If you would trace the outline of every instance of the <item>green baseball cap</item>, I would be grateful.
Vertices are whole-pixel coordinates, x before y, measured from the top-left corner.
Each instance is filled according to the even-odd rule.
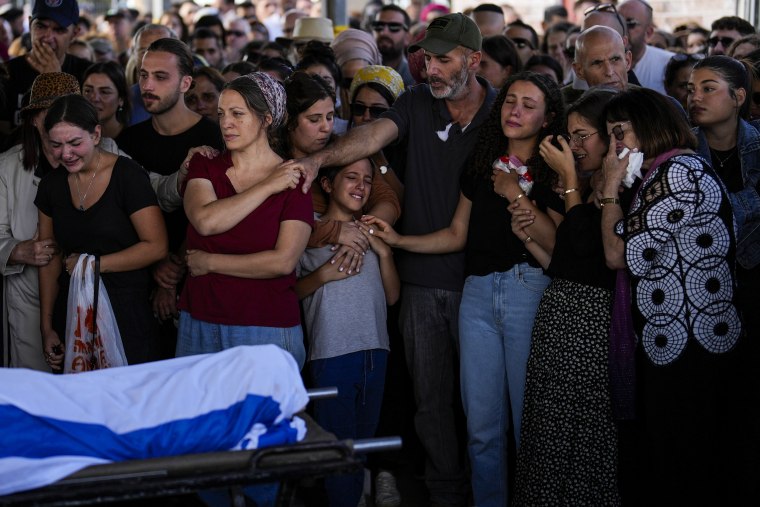
[[[427,28],[423,39],[409,47],[410,53],[423,49],[435,54],[445,54],[457,47],[462,46],[477,51],[481,51],[482,36],[478,27],[472,19],[460,13],[452,13],[435,18]]]

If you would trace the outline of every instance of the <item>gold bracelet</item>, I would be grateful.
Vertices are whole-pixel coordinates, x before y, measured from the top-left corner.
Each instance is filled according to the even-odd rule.
[[[534,240],[532,238],[532,237],[528,235],[523,241],[524,244],[527,244]]]
[[[562,193],[565,195],[567,195],[573,192],[578,192],[578,188],[571,188],[566,190]]]
[[[512,202],[512,204],[513,204],[525,196],[525,194],[521,192]]]

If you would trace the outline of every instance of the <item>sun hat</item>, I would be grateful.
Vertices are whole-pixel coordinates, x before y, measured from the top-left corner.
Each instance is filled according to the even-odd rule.
[[[65,95],[74,94],[80,94],[79,84],[76,78],[71,74],[60,72],[44,73],[37,76],[32,85],[30,95],[30,101],[28,105],[21,109],[21,112],[36,110],[47,109],[58,98]]]

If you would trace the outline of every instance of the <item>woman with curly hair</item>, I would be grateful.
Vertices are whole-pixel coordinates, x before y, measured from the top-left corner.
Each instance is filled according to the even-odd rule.
[[[564,124],[563,104],[558,85],[545,76],[527,72],[517,74],[507,81],[495,101],[488,119],[481,128],[470,168],[463,176],[459,203],[449,227],[423,236],[400,236],[386,223],[373,217],[364,219],[372,231],[392,246],[419,253],[444,253],[466,249],[466,277],[459,313],[461,391],[468,429],[468,447],[472,468],[472,485],[475,505],[507,505],[507,434],[512,427],[518,446],[525,379],[534,316],[543,291],[550,281],[525,245],[534,241],[550,253],[553,249],[557,225],[561,222],[564,204],[552,190],[552,173],[538,153],[540,140],[559,134]],[[511,210],[531,210],[535,220],[525,228],[526,238],[517,237],[510,229]]]

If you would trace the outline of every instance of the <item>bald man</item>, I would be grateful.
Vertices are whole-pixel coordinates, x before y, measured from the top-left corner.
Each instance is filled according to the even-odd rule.
[[[575,60],[573,66],[576,76],[586,82],[589,88],[596,86],[603,86],[623,90],[627,89],[629,84],[627,73],[631,66],[632,58],[631,52],[626,50],[623,39],[617,31],[605,26],[594,26],[581,33],[576,42]],[[570,104],[582,94],[584,90],[574,89],[571,84],[562,88],[563,97],[566,104]]]
[[[618,10],[625,20],[628,33],[629,46],[631,51],[633,60],[632,67],[638,78],[641,86],[653,89],[661,93],[666,94],[664,85],[665,69],[674,53],[655,47],[647,45],[647,41],[652,37],[655,29],[653,22],[653,12],[650,5],[640,0],[627,0],[619,5]]]

